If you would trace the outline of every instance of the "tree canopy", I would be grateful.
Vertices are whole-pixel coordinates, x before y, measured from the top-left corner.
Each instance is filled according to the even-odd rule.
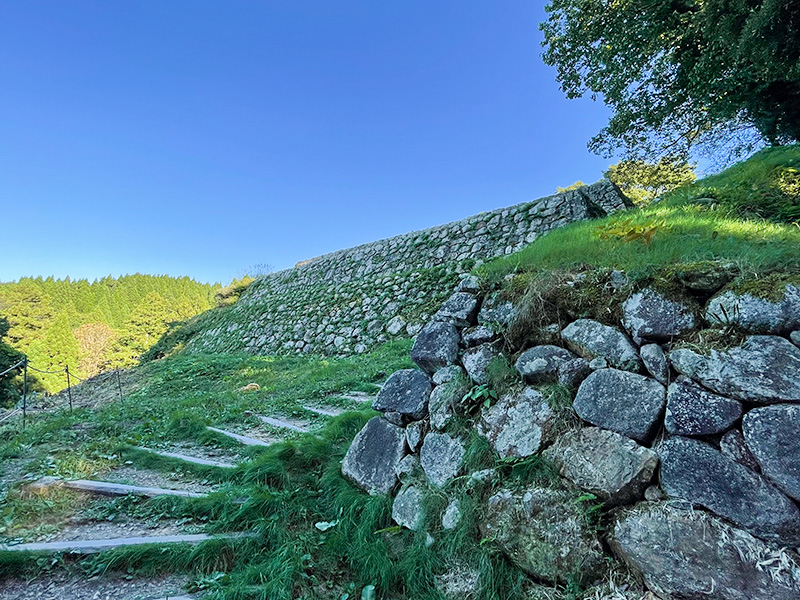
[[[10,327],[8,321],[4,317],[0,317],[0,373],[9,369],[23,359],[24,355],[7,344],[4,339],[8,332]],[[0,376],[0,406],[6,406],[17,400],[18,393],[13,383],[14,378],[20,369],[15,369],[7,373]]]
[[[60,370],[69,364],[70,372],[82,378],[93,376],[106,369],[131,366],[167,329],[171,322],[185,320],[212,307],[214,294],[220,286],[199,283],[186,277],[179,278],[135,274],[116,278],[108,277],[95,281],[46,278],[25,278],[13,283],[0,283],[0,363],[11,361],[25,353],[34,367],[44,370]],[[53,393],[66,385],[64,373],[43,374],[29,372],[30,385]],[[3,335],[7,335],[8,348],[2,343]]]
[[[630,156],[657,158],[665,154],[685,154],[693,145],[717,141],[739,131],[756,131],[770,144],[800,141],[800,13],[796,0],[553,0],[547,5],[548,19],[540,26],[544,33],[544,62],[557,68],[559,83],[569,99],[584,96],[601,97],[614,112],[607,126],[589,142],[591,150],[608,155],[617,148],[624,148]]]

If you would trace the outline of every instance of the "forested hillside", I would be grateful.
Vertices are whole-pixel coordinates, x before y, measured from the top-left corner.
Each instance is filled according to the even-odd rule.
[[[71,372],[82,378],[90,377],[110,368],[131,366],[166,330],[170,322],[184,320],[210,308],[219,285],[202,284],[187,277],[180,278],[135,274],[118,278],[108,277],[95,281],[46,278],[23,278],[16,282],[0,284],[0,317],[6,317],[10,326],[4,341],[28,356],[31,365],[45,371],[61,369],[68,364]],[[48,374],[30,373],[39,389],[53,393],[66,386],[64,373]]]

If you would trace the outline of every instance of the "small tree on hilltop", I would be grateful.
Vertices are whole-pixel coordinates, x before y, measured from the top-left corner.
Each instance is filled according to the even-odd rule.
[[[697,179],[692,165],[680,157],[668,156],[654,163],[633,159],[622,160],[605,171],[604,175],[621,189],[623,193],[639,206],[646,205],[662,195],[677,188],[690,184]]]

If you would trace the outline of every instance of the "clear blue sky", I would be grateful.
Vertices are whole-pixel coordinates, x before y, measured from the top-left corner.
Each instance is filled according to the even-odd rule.
[[[502,0],[309,1],[97,0],[92,1],[8,0],[0,8],[0,197],[2,206],[4,259],[0,263],[0,280],[9,281],[28,274],[92,278],[136,272],[192,276],[200,280],[226,282],[247,266],[265,262],[281,268],[323,253],[435,225],[546,195],[579,179],[588,182],[598,179],[610,161],[589,154],[585,142],[606,123],[606,108],[589,100],[567,101],[557,87],[554,70],[542,64],[538,23],[544,18],[544,1]]]

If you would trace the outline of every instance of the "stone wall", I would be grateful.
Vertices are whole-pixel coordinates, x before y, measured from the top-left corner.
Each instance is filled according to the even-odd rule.
[[[587,587],[603,581],[615,591],[602,598],[706,598],[710,600],[767,600],[800,598],[800,329],[800,277],[789,274],[754,280],[738,274],[732,263],[711,261],[678,267],[675,279],[633,282],[622,272],[601,270],[564,273],[553,285],[574,291],[594,286],[610,299],[610,310],[601,312],[606,322],[574,316],[555,324],[543,310],[530,311],[528,295],[513,303],[501,292],[487,292],[467,277],[416,337],[410,356],[420,368],[399,370],[387,379],[372,406],[383,414],[372,418],[356,436],[342,463],[342,474],[369,494],[394,494],[392,517],[399,526],[426,532],[435,543],[459,528],[477,525],[482,537],[537,583],[553,587],[535,598],[560,598],[557,588],[571,582]],[[484,597],[477,575],[467,589],[439,589],[447,598]],[[491,446],[493,457],[475,463],[476,434]],[[539,464],[539,476],[514,477],[513,465]],[[624,592],[613,587],[629,570],[639,576]],[[553,293],[555,299],[567,309],[568,295]]]
[[[187,343],[186,350],[219,352],[246,351],[256,354],[287,352],[309,352],[325,354],[345,354],[362,352],[395,336],[413,336],[451,290],[459,275],[492,258],[517,251],[543,233],[571,222],[604,215],[628,206],[628,202],[610,182],[604,181],[576,190],[481,214],[456,222],[328,254],[290,269],[267,275],[255,281],[234,306],[207,312],[196,323],[197,334]]]

